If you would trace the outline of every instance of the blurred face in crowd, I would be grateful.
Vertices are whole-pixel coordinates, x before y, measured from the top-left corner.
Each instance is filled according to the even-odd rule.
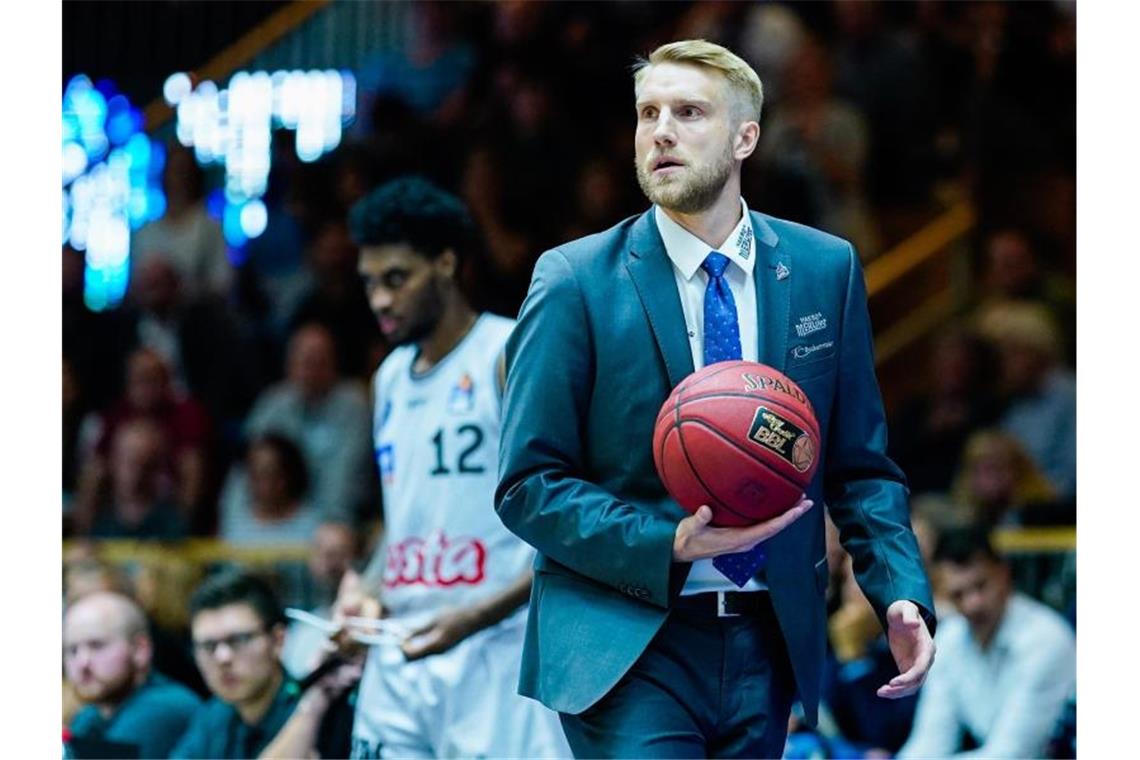
[[[191,628],[195,660],[211,692],[223,701],[235,706],[258,702],[279,685],[281,670],[279,659],[284,639],[284,630],[280,625],[269,631],[254,609],[248,604],[237,603],[210,610],[202,610],[192,619]]]
[[[999,340],[999,354],[1004,384],[1007,391],[1013,394],[1031,393],[1036,390],[1050,367],[1052,362],[1051,358],[1038,348],[1013,338]]]
[[[350,568],[355,557],[355,538],[350,528],[346,525],[338,523],[323,523],[318,528],[315,534],[309,562],[310,573],[316,581],[329,591],[335,592],[345,572]]]
[[[280,455],[274,446],[262,443],[253,446],[250,450],[247,463],[251,497],[255,508],[270,512],[281,511],[290,505],[293,500],[289,488],[289,481]]]
[[[1012,588],[1010,574],[1006,565],[979,554],[965,564],[960,565],[950,561],[944,561],[939,564],[942,587],[947,597],[968,622],[974,639],[982,646],[987,646],[1000,623]]]
[[[364,282],[369,301],[384,336],[393,346],[419,342],[432,334],[442,318],[449,293],[457,273],[458,257],[449,249],[433,260],[418,253],[408,244],[387,244],[362,247],[359,271]]]
[[[953,335],[945,337],[938,341],[934,348],[930,365],[930,379],[932,387],[939,396],[959,396],[970,391],[977,361],[971,342],[963,336]]]
[[[733,115],[734,99],[726,79],[717,72],[697,66],[670,62],[652,65],[646,69],[636,91],[637,126],[635,134],[635,160],[639,185],[648,199],[666,209],[688,214],[704,211],[719,199],[740,162],[754,151],[758,134],[756,122],[742,122]]]
[[[140,498],[149,499],[157,495],[165,460],[165,444],[161,430],[150,422],[136,421],[123,426],[116,435],[112,447],[111,465],[114,488],[119,500]]]
[[[65,615],[63,639],[65,672],[79,696],[85,701],[107,708],[119,703],[144,681],[150,666],[152,651],[143,615],[134,603],[119,594],[100,591],[87,595],[70,605]]]
[[[1030,293],[1037,277],[1037,262],[1028,242],[1021,234],[1013,231],[1007,231],[996,234],[990,241],[987,251],[988,270],[986,277],[991,288],[1008,297],[1024,296]]]
[[[149,350],[143,349],[132,354],[128,362],[127,379],[127,397],[132,407],[138,411],[149,412],[158,408],[170,396],[170,378],[168,368],[164,360],[157,354]]]
[[[1017,483],[1017,468],[1013,452],[999,441],[995,440],[990,442],[971,459],[968,472],[970,491],[980,506],[997,506],[1008,505],[1013,498]]]
[[[300,329],[291,340],[288,361],[287,372],[289,380],[297,387],[306,400],[319,400],[332,390],[337,380],[335,349],[332,337],[325,328],[314,325],[310,325]]]

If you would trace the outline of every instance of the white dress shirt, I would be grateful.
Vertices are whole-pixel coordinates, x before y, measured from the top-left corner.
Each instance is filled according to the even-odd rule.
[[[737,225],[716,248],[711,247],[673,220],[657,205],[654,210],[655,220],[673,269],[688,334],[694,369],[699,370],[704,366],[703,355],[704,299],[709,275],[700,267],[708,254],[714,250],[725,255],[730,262],[724,273],[736,306],[743,360],[758,361],[758,329],[756,291],[753,275],[756,257],[755,244],[748,207],[741,198],[742,216]],[[695,560],[681,594],[686,595],[711,591],[755,591],[767,588],[754,577],[741,589],[714,568],[711,559]]]
[[[1009,600],[1001,622],[988,647],[982,650],[971,634],[967,620],[961,614],[941,623],[936,636],[937,656],[920,693],[912,733],[897,756],[901,758],[943,758],[947,757],[1010,758],[1042,757],[1048,740],[1068,698],[1076,686],[1075,635],[1065,619],[1048,607],[1024,595],[1015,593]],[[974,750],[956,755],[965,729],[982,745]]]

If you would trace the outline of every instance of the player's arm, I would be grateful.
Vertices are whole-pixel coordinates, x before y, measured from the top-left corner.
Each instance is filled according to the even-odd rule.
[[[360,681],[363,666],[360,662],[344,663],[320,679],[304,692],[292,714],[275,737],[262,751],[259,758],[300,758],[319,757],[316,747],[321,725],[330,707],[340,694]]]
[[[589,478],[583,434],[593,393],[595,370],[593,336],[581,289],[565,255],[557,249],[545,253],[537,262],[528,294],[507,346],[507,371],[496,509],[505,526],[545,556],[575,572],[626,593],[635,588],[640,600],[663,607],[669,604],[675,533],[686,513],[670,499],[662,498],[663,503],[639,505],[619,498]],[[650,443],[630,441],[631,447]],[[613,435],[627,435],[626,431],[614,430]]]
[[[910,526],[905,476],[886,454],[886,421],[873,362],[874,356],[863,273],[854,249],[848,246],[844,299],[839,336],[839,365],[842,369],[841,391],[835,394],[826,452],[824,479],[825,503],[839,530],[842,545],[852,557],[856,578],[884,628],[888,629],[888,608],[900,599],[914,602],[933,635],[933,601],[918,545]]]
[[[402,645],[402,650],[409,661],[447,651],[464,639],[503,620],[529,600],[533,573],[528,569],[503,591],[475,604],[443,612],[428,624],[414,631]]]

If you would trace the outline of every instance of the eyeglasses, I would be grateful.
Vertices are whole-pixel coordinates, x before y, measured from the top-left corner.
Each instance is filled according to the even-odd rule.
[[[224,645],[232,652],[237,653],[257,638],[265,634],[265,630],[257,630],[236,633],[217,639],[205,639],[193,642],[193,647],[196,655],[207,657],[214,657],[219,647]]]

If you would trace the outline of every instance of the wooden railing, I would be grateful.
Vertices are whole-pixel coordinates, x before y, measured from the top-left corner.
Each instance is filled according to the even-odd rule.
[[[975,210],[968,201],[961,201],[944,212],[901,243],[865,266],[865,278],[875,338],[876,363],[887,409],[891,410],[904,398],[916,390],[924,378],[915,368],[923,366],[919,350],[925,339],[965,309],[971,299],[973,286],[968,242],[976,224]]]
[[[183,561],[202,565],[226,562],[250,565],[265,565],[304,561],[312,550],[304,544],[288,544],[259,548],[238,547],[217,539],[194,539],[176,543],[169,543],[123,540],[108,540],[94,544],[99,559],[115,564],[169,560]],[[996,548],[1003,553],[1016,554],[1032,553],[1051,554],[1074,552],[1076,548],[1076,529],[1071,527],[1050,528],[1005,528],[994,531],[993,540]],[[64,541],[64,556],[74,547],[74,542]]]

